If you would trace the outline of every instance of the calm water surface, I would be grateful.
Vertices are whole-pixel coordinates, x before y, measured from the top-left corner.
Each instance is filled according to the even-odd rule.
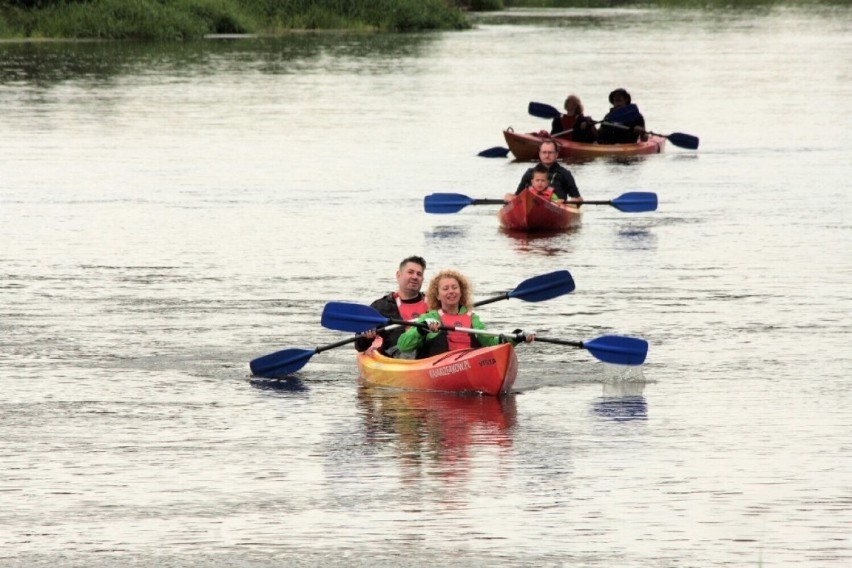
[[[163,46],[108,44],[0,44],[0,382],[0,563],[4,566],[540,565],[559,566],[848,566],[852,561],[852,349],[852,204],[850,200],[852,121],[844,110],[852,98],[852,11],[841,9],[720,12],[617,10],[518,12],[487,17],[472,32],[383,37],[337,34]],[[331,300],[370,301],[393,286],[395,263],[408,254],[423,254],[432,270],[457,266],[472,277],[478,298],[491,297],[534,275],[569,268],[578,286],[572,295],[536,305],[515,300],[482,307],[482,319],[495,329],[525,328],[576,341],[610,333],[647,338],[652,348],[641,370],[604,365],[583,351],[540,343],[521,348],[517,393],[502,400],[358,389],[351,348],[317,354],[295,377],[283,382],[250,381],[248,360],[280,349],[321,347],[346,336],[319,326],[321,307]],[[608,200],[633,189],[658,192],[660,210],[634,216],[590,205],[580,230],[557,236],[518,239],[498,231],[493,206],[473,206],[449,217],[424,214],[422,196],[437,191],[496,198],[514,187],[527,165],[475,157],[479,150],[503,143],[501,129],[538,130],[548,124],[525,113],[531,99],[559,106],[567,92],[579,93],[594,118],[605,114],[607,92],[620,85],[630,90],[653,130],[700,135],[699,152],[677,149],[624,164],[602,161],[571,166],[585,197]]]

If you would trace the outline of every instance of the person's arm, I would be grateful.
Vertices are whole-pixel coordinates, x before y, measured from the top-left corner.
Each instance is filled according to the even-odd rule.
[[[522,177],[520,182],[516,190],[515,195],[520,194],[524,189],[530,185],[532,178],[532,168],[529,168]]]
[[[555,134],[563,131],[562,123],[562,119],[561,115],[554,118],[553,117],[550,134]]]
[[[414,351],[420,347],[426,340],[434,337],[435,335],[420,327],[411,326],[405,332],[401,334],[396,343],[398,350],[404,352],[409,352]],[[416,322],[422,322],[428,319],[435,320],[440,318],[435,312],[428,312],[417,318]]]
[[[485,346],[493,346],[499,344],[502,339],[498,336],[476,334],[476,337],[480,345]],[[473,313],[471,319],[471,328],[476,329],[485,330],[486,328],[479,318],[478,313]],[[509,341],[514,345],[514,341]]]
[[[573,176],[570,171],[562,167],[559,172],[562,179],[563,188],[568,198],[575,200],[581,200],[582,198]]]

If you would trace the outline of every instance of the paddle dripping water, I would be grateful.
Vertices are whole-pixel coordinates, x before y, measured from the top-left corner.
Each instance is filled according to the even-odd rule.
[[[849,566],[850,358],[849,148],[852,129],[843,107],[849,98],[850,8],[773,6],[742,11],[642,9],[511,11],[486,15],[472,31],[427,34],[297,34],[282,38],[164,45],[108,43],[0,43],[2,181],[0,189],[0,380],[2,387],[0,563],[4,568],[150,566],[510,566]],[[512,298],[476,308],[490,330],[536,329],[540,337],[586,341],[611,335],[646,339],[650,350],[643,366],[613,366],[576,347],[539,342],[519,346],[514,397],[472,397],[358,388],[354,348],[347,345],[321,352],[284,380],[251,377],[247,361],[276,351],[324,346],[353,336],[321,327],[322,308],[331,300],[367,304],[392,288],[397,262],[414,253],[426,257],[428,278],[443,268],[458,268],[474,283],[474,299],[494,298],[528,278],[568,269],[577,289],[538,303]],[[609,91],[627,87],[652,130],[692,132],[702,140],[698,151],[668,145],[665,152],[621,162],[600,159],[569,166],[585,199],[604,200],[638,190],[659,195],[657,211],[628,215],[611,207],[587,207],[581,228],[555,236],[501,233],[491,205],[439,217],[423,212],[423,196],[441,192],[488,197],[514,191],[528,164],[477,158],[476,151],[500,142],[501,129],[538,130],[543,122],[526,112],[529,100],[558,102],[575,90],[594,119],[605,115]],[[572,72],[541,74],[542,48],[571,55]]]

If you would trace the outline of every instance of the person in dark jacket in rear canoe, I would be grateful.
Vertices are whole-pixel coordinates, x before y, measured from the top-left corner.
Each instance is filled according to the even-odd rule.
[[[424,295],[421,291],[427,262],[421,256],[411,256],[402,260],[396,272],[397,290],[386,295],[374,301],[371,306],[386,318],[393,319],[414,320],[428,311]],[[355,343],[355,348],[360,352],[366,351],[373,343],[377,336],[381,338],[380,352],[388,357],[405,358],[413,358],[413,354],[406,356],[398,350],[396,345],[399,337],[406,330],[401,326],[371,330],[361,334]]]
[[[598,132],[598,144],[613,144],[634,143],[648,140],[648,135],[645,129],[645,120],[641,113],[636,109],[634,116],[628,121],[617,122],[625,128],[607,125],[613,112],[623,109],[631,104],[631,96],[623,87],[612,91],[609,95],[609,101],[613,106],[604,118]]]
[[[575,203],[582,203],[582,198],[575,181],[570,171],[557,163],[558,151],[557,143],[553,140],[546,140],[540,143],[539,152],[539,161],[548,169],[548,178],[550,186],[559,200]],[[531,185],[534,168],[529,168],[522,177],[514,195],[520,194],[522,190]]]

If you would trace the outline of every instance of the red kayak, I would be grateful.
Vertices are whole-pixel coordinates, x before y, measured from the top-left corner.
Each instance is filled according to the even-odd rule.
[[[503,131],[509,149],[518,161],[537,161],[539,145],[544,140],[555,140],[559,147],[559,158],[564,160],[572,158],[589,159],[587,158],[630,156],[661,153],[665,149],[666,138],[659,136],[651,135],[647,141],[630,144],[606,144],[574,142],[571,138],[543,136],[538,133],[520,133],[513,131],[511,127]]]
[[[561,231],[579,225],[581,221],[582,213],[580,209],[574,206],[561,204],[552,202],[529,190],[525,189],[497,212],[501,226],[508,231],[522,231],[526,232],[541,231]]]
[[[497,396],[509,392],[516,378],[518,363],[514,348],[508,342],[496,346],[452,351],[424,359],[396,359],[383,356],[375,348],[356,355],[360,376],[364,384],[413,390],[461,392],[474,392]]]

